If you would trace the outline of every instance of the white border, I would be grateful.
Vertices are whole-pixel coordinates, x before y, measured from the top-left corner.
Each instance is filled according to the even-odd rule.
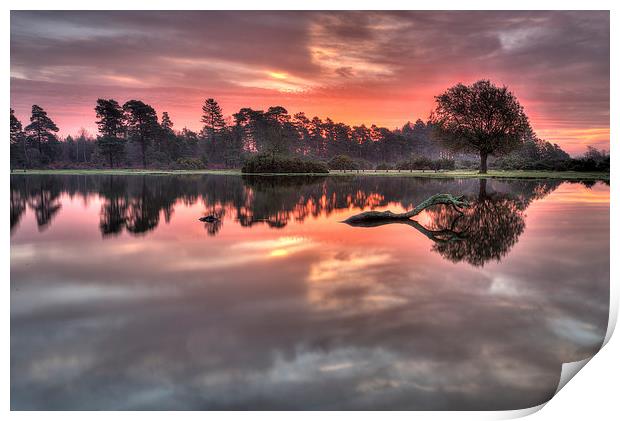
[[[304,1],[264,0],[260,2],[230,0],[223,2],[188,1],[184,0],[168,1],[136,1],[109,0],[104,3],[86,3],[75,0],[57,0],[53,2],[39,0],[5,1],[1,22],[4,52],[2,56],[5,74],[2,85],[3,95],[7,104],[5,110],[10,107],[10,8],[17,10],[57,9],[64,10],[136,10],[143,9],[176,10],[221,9],[228,10],[254,10],[258,8],[276,10],[340,10],[344,9],[365,10],[551,10],[611,10],[611,128],[612,137],[618,132],[620,120],[617,116],[617,75],[618,17],[618,1],[558,1],[530,0],[497,2],[493,1],[416,1],[324,0]],[[618,414],[617,386],[618,382],[614,374],[619,372],[620,343],[617,338],[609,340],[617,319],[619,298],[618,283],[618,259],[611,259],[611,302],[610,321],[604,349],[587,364],[588,368],[579,374],[578,379],[570,382],[546,406],[544,410],[536,413],[532,419],[552,419],[581,420],[585,418],[608,419]],[[525,410],[498,412],[305,412],[223,412],[215,413],[187,412],[181,413],[157,412],[105,413],[89,412],[86,417],[107,421],[110,416],[126,419],[146,418],[156,420],[168,419],[170,415],[197,420],[206,416],[220,420],[254,419],[261,420],[287,420],[291,417],[310,420],[315,418],[369,420],[378,417],[396,420],[408,420],[413,416],[425,419],[503,419],[519,417],[535,412],[546,405]],[[4,241],[2,245],[2,276],[4,280],[2,336],[6,343],[1,349],[3,363],[0,390],[6,413],[10,410],[9,310],[10,306],[9,280],[10,272],[10,247],[9,226],[6,222],[0,224]],[[620,182],[619,169],[615,157],[616,149],[610,140],[612,153],[611,188],[612,195],[611,216],[611,256],[620,256],[618,242],[620,235],[615,190],[616,183]],[[9,141],[0,142],[4,157],[0,197],[4,197],[5,205],[0,207],[0,221],[9,221],[9,208],[6,203],[9,196]],[[43,417],[53,420],[80,419],[86,415],[80,412],[15,412],[8,415],[15,419],[27,419]],[[8,132],[8,119],[2,121],[3,134]]]

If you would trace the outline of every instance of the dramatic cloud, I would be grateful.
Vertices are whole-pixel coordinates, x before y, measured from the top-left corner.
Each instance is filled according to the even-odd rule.
[[[576,154],[584,150],[586,145],[609,147],[609,12],[197,12],[11,12],[11,104],[20,118],[26,119],[33,102],[43,106],[60,125],[62,133],[73,133],[81,126],[95,131],[93,105],[97,97],[113,97],[120,101],[136,97],[153,104],[159,112],[168,110],[178,127],[199,128],[200,103],[207,97],[215,97],[229,116],[243,106],[262,108],[275,105],[352,124],[373,123],[393,128],[418,118],[426,119],[433,105],[433,96],[455,83],[487,78],[510,87],[522,102],[538,134]]]

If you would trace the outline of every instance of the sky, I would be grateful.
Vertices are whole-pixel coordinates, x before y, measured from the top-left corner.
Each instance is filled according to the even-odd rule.
[[[587,145],[609,149],[610,31],[608,11],[592,11],[412,12],[347,12],[101,11],[11,11],[11,105],[22,122],[27,123],[32,103],[42,106],[59,126],[61,135],[76,134],[81,127],[96,134],[94,106],[97,98],[113,98],[121,103],[136,98],[170,114],[176,128],[200,129],[201,105],[206,98],[215,98],[229,117],[243,107],[264,109],[281,104],[292,114],[298,112],[355,125],[372,123],[392,129],[419,118],[426,120],[433,107],[434,97],[458,82],[469,84],[483,78],[508,87],[520,100],[538,136],[557,144],[575,156],[585,151]]]

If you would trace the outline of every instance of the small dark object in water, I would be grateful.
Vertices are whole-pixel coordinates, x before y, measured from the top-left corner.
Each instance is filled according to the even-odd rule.
[[[213,215],[208,215],[198,219],[202,222],[206,222],[210,223],[218,221],[219,219],[217,216]]]

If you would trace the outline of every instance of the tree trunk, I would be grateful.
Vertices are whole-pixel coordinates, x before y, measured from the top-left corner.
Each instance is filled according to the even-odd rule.
[[[483,200],[487,196],[486,189],[487,183],[487,179],[485,178],[483,178],[479,180],[479,200]]]
[[[28,168],[29,166],[29,160],[27,150],[27,143],[26,145],[27,140],[25,135],[24,135],[22,140],[24,157],[24,160],[23,165],[25,170],[27,166]]]
[[[142,143],[141,141],[142,158],[143,168],[146,169],[146,149],[145,140],[143,139]]]
[[[485,152],[481,152],[480,155],[480,168],[479,173],[482,174],[486,174],[487,172],[487,162],[488,154]]]

